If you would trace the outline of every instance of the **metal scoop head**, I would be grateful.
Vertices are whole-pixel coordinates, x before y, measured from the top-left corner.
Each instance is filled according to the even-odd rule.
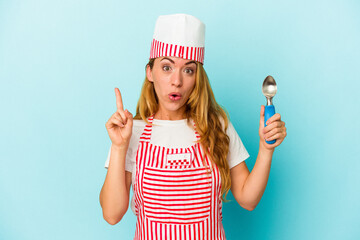
[[[265,79],[262,86],[262,91],[265,96],[267,99],[267,105],[273,105],[272,103],[272,99],[275,95],[277,91],[277,86],[275,81],[273,77],[269,75]]]

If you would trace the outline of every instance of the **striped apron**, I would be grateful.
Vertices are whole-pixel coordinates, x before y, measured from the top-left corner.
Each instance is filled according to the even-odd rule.
[[[196,143],[192,146],[185,148],[167,148],[162,146],[158,146],[150,143],[152,129],[152,125],[148,124],[145,127],[140,138],[136,159],[136,180],[133,186],[135,201],[135,211],[137,218],[135,237],[136,240],[150,239],[169,240],[195,240],[206,239],[210,240],[225,239],[225,234],[222,223],[221,179],[219,170],[204,153],[200,143]],[[195,131],[196,140],[200,139],[199,134]],[[147,119],[152,124],[153,115]]]

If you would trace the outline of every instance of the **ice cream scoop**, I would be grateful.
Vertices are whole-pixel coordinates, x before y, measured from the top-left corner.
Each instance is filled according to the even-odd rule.
[[[272,102],[272,99],[275,95],[277,91],[277,86],[275,80],[272,76],[268,75],[265,79],[262,86],[262,91],[265,96],[267,100],[266,107],[265,105],[264,123],[264,127],[268,126],[266,124],[267,120],[275,114],[275,108]],[[271,141],[267,141],[265,142],[269,144],[273,144],[277,141],[276,140],[272,140]]]

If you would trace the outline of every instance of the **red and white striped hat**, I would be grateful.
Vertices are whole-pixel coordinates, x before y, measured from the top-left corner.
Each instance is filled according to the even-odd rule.
[[[171,56],[198,61],[203,64],[204,60],[205,25],[200,20],[193,16],[185,14],[174,14],[172,15],[165,15],[159,16],[156,22],[152,43],[151,45],[150,58],[155,58],[165,56]]]

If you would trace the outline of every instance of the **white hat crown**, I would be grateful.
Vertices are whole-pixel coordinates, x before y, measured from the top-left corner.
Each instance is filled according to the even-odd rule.
[[[185,14],[173,14],[171,15],[165,15],[159,16],[156,22],[152,43],[151,45],[150,58],[155,58],[163,56],[174,56],[197,61],[203,63],[204,61],[205,26],[199,19],[193,16]]]

